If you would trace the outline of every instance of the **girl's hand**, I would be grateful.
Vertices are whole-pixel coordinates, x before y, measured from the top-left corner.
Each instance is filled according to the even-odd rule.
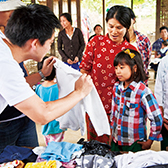
[[[163,123],[165,128],[168,130],[168,120],[165,118],[163,118]]]
[[[112,139],[112,135],[110,135],[109,138],[109,145],[111,146]]]
[[[73,64],[73,61],[70,59],[68,59],[67,62],[69,64]]]
[[[138,141],[137,143],[142,145],[142,149],[150,149],[153,142],[153,141],[149,139],[145,142]]]
[[[163,118],[163,123],[164,123],[168,124],[168,120],[165,118]]]
[[[110,127],[110,133],[109,140],[109,144],[111,147],[112,137],[112,129]]]
[[[167,131],[168,129],[168,124],[164,123],[164,127],[165,127]]]

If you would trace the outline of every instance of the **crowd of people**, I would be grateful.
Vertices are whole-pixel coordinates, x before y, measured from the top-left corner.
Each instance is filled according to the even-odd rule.
[[[87,138],[88,141],[94,140],[111,145],[111,151],[131,151],[135,152],[151,148],[153,141],[161,141],[161,150],[165,150],[168,145],[168,118],[166,98],[168,97],[167,88],[168,77],[167,76],[168,66],[167,62],[168,28],[164,26],[160,28],[160,33],[161,37],[151,45],[149,38],[133,28],[136,21],[136,17],[132,9],[121,5],[112,6],[108,11],[106,15],[107,31],[107,35],[101,35],[102,29],[102,25],[96,24],[94,28],[95,34],[91,37],[86,45],[80,28],[73,27],[71,16],[69,13],[62,13],[58,19],[52,11],[46,6],[36,4],[26,5],[19,0],[8,0],[6,1],[0,1],[0,26],[3,28],[0,32],[0,73],[0,99],[1,103],[0,108],[0,153],[8,145],[24,146],[33,148],[38,145],[37,133],[35,123],[43,124],[42,132],[45,137],[47,146],[50,141],[62,142],[65,130],[60,128],[59,122],[55,120],[63,115],[75,106],[81,100],[91,93],[94,86],[106,112],[111,131],[110,135],[105,134],[101,136],[98,135],[88,114],[86,112]],[[55,38],[54,31],[55,28],[60,29],[57,42],[58,50],[63,62],[77,71],[82,74],[75,83],[74,90],[64,97],[59,99],[59,89],[56,79],[56,70],[53,65],[57,62],[54,56],[46,57],[45,56],[49,49]],[[156,78],[155,91],[153,94],[148,85],[148,80],[149,76],[148,69],[150,62],[152,50],[155,51],[155,57],[160,59]],[[24,65],[24,60],[32,59],[38,62],[38,72],[29,76]],[[148,137],[146,125],[147,117],[150,122],[150,130]],[[36,84],[35,93],[31,87]],[[37,84],[37,83],[43,79],[43,83]]]

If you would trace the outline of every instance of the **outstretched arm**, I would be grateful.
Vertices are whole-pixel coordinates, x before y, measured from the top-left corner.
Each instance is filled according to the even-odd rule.
[[[75,90],[69,94],[69,95],[63,98],[59,99],[55,101],[47,102],[42,101],[37,95],[34,95],[27,99],[15,105],[15,107],[30,118],[35,122],[43,125],[59,117],[67,112],[73,107],[81,100],[87,95],[89,94],[92,89],[93,85],[91,78],[89,75],[84,74],[80,76],[80,78],[76,81],[75,86]]]

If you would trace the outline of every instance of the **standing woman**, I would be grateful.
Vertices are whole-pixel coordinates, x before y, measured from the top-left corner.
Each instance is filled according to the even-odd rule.
[[[104,36],[97,36],[87,44],[86,50],[83,56],[81,64],[80,63],[81,72],[84,73],[90,74],[93,80],[95,86],[101,99],[107,114],[108,118],[110,118],[111,110],[112,91],[114,83],[116,82],[116,77],[113,64],[114,59],[116,54],[123,50],[127,48],[136,50],[136,48],[129,43],[129,39],[128,30],[131,24],[131,17],[128,8],[121,6],[117,5],[110,8],[106,16],[107,28],[108,33]],[[87,126],[87,136],[88,140],[97,140],[109,144],[109,136],[105,135],[98,137],[87,114],[86,118]]]
[[[68,13],[64,13],[60,15],[60,22],[63,28],[64,28],[63,30],[59,32],[58,37],[58,50],[62,58],[62,61],[69,65],[70,66],[75,69],[80,70],[79,67],[83,55],[83,51],[85,47],[85,44],[82,32],[81,31],[79,28],[72,27],[72,22],[71,15]]]

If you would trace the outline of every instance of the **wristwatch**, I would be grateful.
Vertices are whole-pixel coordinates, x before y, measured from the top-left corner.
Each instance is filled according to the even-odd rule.
[[[38,72],[40,75],[42,79],[46,79],[46,78],[40,69]]]

